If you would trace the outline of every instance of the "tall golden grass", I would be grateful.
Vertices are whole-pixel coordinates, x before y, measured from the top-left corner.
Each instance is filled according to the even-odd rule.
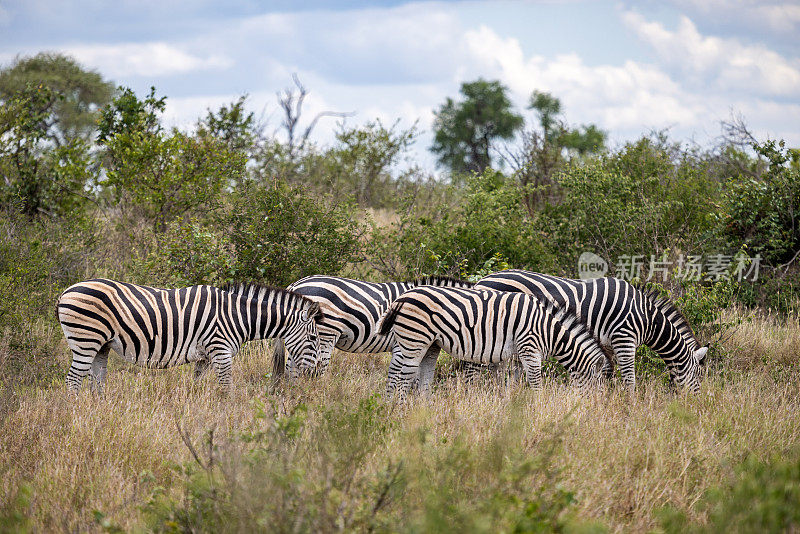
[[[307,406],[304,429],[281,452],[301,471],[298,482],[335,496],[329,528],[402,530],[425,529],[457,530],[467,523],[437,523],[423,514],[436,495],[430,489],[452,487],[458,492],[446,497],[479,509],[488,486],[523,496],[552,489],[555,484],[574,493],[573,519],[605,525],[611,531],[645,531],[658,528],[658,510],[669,504],[702,524],[705,512],[698,504],[707,490],[721,483],[748,454],[766,457],[785,452],[800,443],[800,328],[796,321],[782,322],[770,317],[747,320],[724,339],[724,357],[710,373],[697,396],[676,393],[657,381],[641,381],[633,398],[619,388],[588,398],[555,381],[538,392],[513,384],[482,383],[466,385],[454,379],[442,380],[429,397],[411,399],[406,405],[383,404],[389,425],[360,458],[350,458],[312,440],[336,434],[311,432],[333,410],[365,402],[385,388],[387,357],[335,353],[330,373],[318,380],[306,379],[272,389],[268,376],[271,354],[267,343],[251,343],[236,359],[232,392],[225,396],[218,393],[212,372],[196,383],[189,367],[154,372],[118,363],[112,364],[104,394],[68,394],[60,378],[48,385],[17,387],[0,423],[0,515],[21,511],[31,531],[103,531],[103,523],[138,532],[153,524],[147,504],[157,496],[179,503],[186,499],[186,466],[196,463],[186,439],[202,458],[211,431],[215,446],[210,454],[222,466],[238,465],[230,482],[254,498],[237,497],[237,514],[251,514],[266,499],[279,498],[276,487],[258,482],[273,464],[255,465],[242,460],[242,434],[268,430],[300,404]],[[372,485],[398,464],[403,467],[403,492],[381,497]],[[506,480],[528,458],[541,460],[544,448],[550,448],[545,476]],[[509,527],[503,518],[483,523],[476,519],[469,528],[490,531]],[[342,436],[333,449],[374,437]],[[378,516],[379,507],[383,523],[358,523],[354,517]],[[264,530],[291,531],[293,525],[266,525]],[[65,347],[58,364],[66,370],[69,358]],[[244,519],[228,530],[244,530]],[[342,487],[350,479],[360,482],[352,488]]]

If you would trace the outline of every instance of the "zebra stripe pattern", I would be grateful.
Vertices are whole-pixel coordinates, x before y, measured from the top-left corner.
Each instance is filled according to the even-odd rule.
[[[450,277],[429,276],[412,281],[384,283],[374,283],[338,277],[317,275],[304,278],[290,285],[288,289],[304,296],[320,304],[324,317],[318,324],[320,350],[317,373],[322,374],[327,370],[334,347],[351,353],[377,353],[389,351],[391,347],[391,340],[378,332],[378,324],[391,303],[406,291],[419,286],[428,285],[446,287],[471,287],[473,283]],[[282,345],[278,340],[273,360],[274,376],[280,376],[284,371],[285,354]]]
[[[623,382],[630,390],[635,388],[634,358],[637,347],[643,344],[648,346],[664,359],[673,382],[698,392],[701,370],[708,347],[701,347],[688,323],[676,307],[667,299],[661,298],[652,292],[641,291],[626,281],[614,278],[600,278],[588,280],[573,280],[520,270],[507,270],[484,277],[476,284],[476,288],[522,292],[553,303],[577,315],[611,352],[621,372]],[[614,372],[610,361],[604,372],[608,378]]]
[[[203,285],[176,289],[160,289],[103,279],[96,279],[75,284],[64,291],[57,302],[57,314],[72,354],[72,361],[67,377],[68,389],[78,390],[84,377],[90,372],[98,386],[104,381],[109,350],[113,349],[126,361],[149,368],[165,368],[196,361],[196,377],[210,364],[214,365],[221,387],[229,388],[232,358],[246,341],[276,337],[283,337],[292,353],[298,355],[295,366],[298,370],[315,367],[319,344],[316,323],[320,316],[319,304],[287,290],[252,284],[230,285],[224,288]]]
[[[439,351],[443,349],[455,358],[479,364],[496,364],[508,360],[516,354],[522,363],[528,384],[535,388],[542,387],[541,365],[544,357],[553,357],[568,370],[575,385],[582,388],[599,385],[606,358],[600,343],[576,317],[546,301],[541,302],[527,294],[470,289],[444,288],[426,286],[407,291],[393,303],[382,322],[380,332],[384,335],[392,334],[395,343],[387,384],[387,394],[399,393],[402,398],[409,390],[413,379],[419,374],[421,391],[429,391]]]

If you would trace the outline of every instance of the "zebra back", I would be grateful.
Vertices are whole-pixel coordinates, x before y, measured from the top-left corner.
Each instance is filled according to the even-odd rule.
[[[448,276],[427,276],[412,280],[397,282],[377,283],[332,276],[312,275],[291,284],[290,289],[320,303],[325,315],[319,326],[321,337],[336,338],[336,348],[351,352],[382,352],[389,349],[389,342],[384,336],[380,335],[378,325],[388,307],[401,295],[412,288],[427,285],[445,287],[471,287],[473,283]],[[279,341],[273,357],[273,374],[280,377],[284,372],[286,354]]]

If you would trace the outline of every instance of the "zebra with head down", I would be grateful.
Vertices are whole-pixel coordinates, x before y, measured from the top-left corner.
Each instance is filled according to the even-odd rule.
[[[614,361],[609,360],[604,370],[606,377],[612,376],[614,362],[620,369],[623,383],[632,391],[635,387],[634,359],[636,348],[644,343],[664,359],[673,382],[695,392],[699,390],[700,378],[708,347],[700,345],[687,321],[673,303],[651,291],[643,291],[623,280],[609,277],[586,280],[574,280],[520,270],[507,270],[485,276],[474,287],[502,291],[522,292],[553,303],[577,315],[610,351]]]
[[[91,372],[98,386],[104,382],[109,349],[113,349],[125,360],[144,367],[163,368],[195,362],[198,377],[209,364],[216,369],[220,386],[226,389],[230,386],[232,359],[244,342],[252,340],[283,337],[295,358],[293,369],[314,369],[318,352],[317,322],[321,317],[319,305],[301,295],[282,289],[254,284],[235,284],[220,288],[205,285],[174,289],[161,289],[102,279],[95,279],[76,284],[66,289],[58,299],[56,312],[72,354],[72,362],[66,379],[69,390],[78,390],[84,377]]]
[[[387,383],[387,394],[398,393],[402,398],[409,391],[415,378],[419,375],[419,389],[424,392],[429,391],[438,355],[442,349],[457,359],[477,364],[499,364],[517,355],[524,369],[527,382],[534,388],[542,388],[542,358],[553,357],[567,369],[574,384],[582,388],[599,386],[606,358],[600,343],[577,317],[564,309],[558,309],[548,301],[540,301],[529,295],[520,293],[426,286],[407,291],[392,304],[381,324],[380,334],[393,336],[394,345]]]

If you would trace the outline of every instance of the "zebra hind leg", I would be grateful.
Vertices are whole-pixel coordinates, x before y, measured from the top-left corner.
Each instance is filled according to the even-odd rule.
[[[107,370],[107,364],[110,348],[110,343],[103,345],[95,356],[91,364],[90,375],[92,379],[90,386],[92,390],[98,393],[102,393],[106,378]]]
[[[329,338],[325,336],[320,335],[320,342],[319,357],[315,371],[315,376],[321,376],[325,374],[330,364],[332,353],[338,340],[338,337]]]
[[[519,352],[519,358],[525,373],[526,381],[530,387],[536,390],[541,390],[543,386],[542,375],[542,356],[540,352],[532,349],[521,349]]]
[[[617,364],[619,367],[622,378],[622,382],[629,394],[632,394],[635,390],[636,379],[635,376],[635,354],[636,348],[635,344],[631,339],[625,338],[612,340],[612,345],[616,359]]]
[[[232,374],[232,355],[230,354],[223,353],[213,356],[213,364],[216,371],[220,390],[225,393],[229,392],[231,388]]]
[[[199,381],[205,373],[210,365],[209,359],[205,359],[201,360],[195,361],[194,378],[195,381]]]
[[[419,384],[418,388],[421,393],[425,395],[429,394],[432,389],[432,383],[434,378],[436,365],[440,351],[439,345],[434,345],[429,348],[423,357],[419,367]]]
[[[79,341],[68,336],[67,342],[72,352],[72,361],[66,377],[66,383],[68,390],[75,392],[79,392],[84,377],[88,375],[92,369],[95,358],[107,343],[100,339],[84,340]],[[98,373],[101,368],[98,365]],[[88,343],[89,347],[85,347]]]
[[[392,397],[396,395],[401,402],[404,401],[411,388],[413,380],[418,377],[420,369],[420,364],[430,347],[422,347],[407,351],[402,350],[397,344],[392,348],[392,358],[389,367],[387,383],[387,397]]]

